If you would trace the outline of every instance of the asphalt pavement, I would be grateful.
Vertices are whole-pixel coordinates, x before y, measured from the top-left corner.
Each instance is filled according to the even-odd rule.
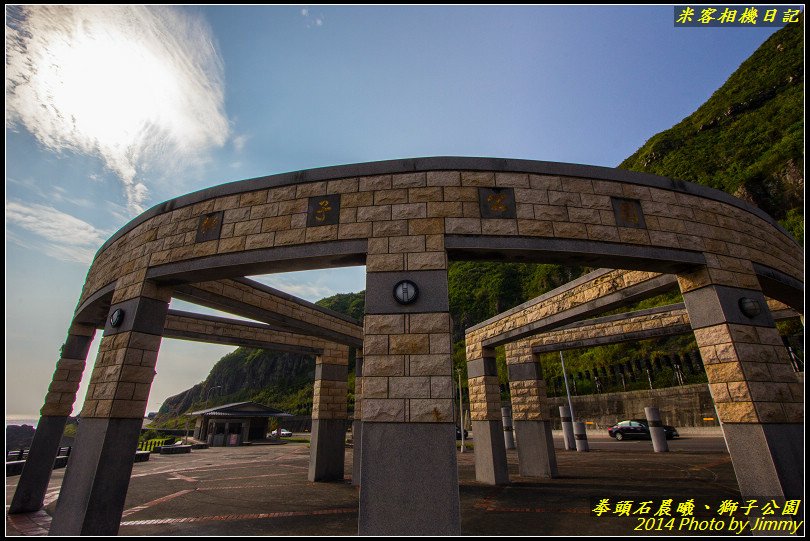
[[[511,483],[500,488],[476,483],[473,452],[458,453],[462,532],[471,535],[728,535],[731,531],[699,529],[702,522],[716,518],[722,500],[741,500],[730,460],[722,437],[687,437],[670,441],[670,453],[654,453],[650,441],[615,441],[605,435],[589,435],[591,453],[563,451],[561,438],[555,437],[559,476],[554,479],[520,478],[515,450],[507,451]],[[307,480],[309,445],[291,442],[285,445],[213,448],[182,455],[153,455],[148,462],[135,464],[120,529],[120,535],[356,535],[359,488],[351,486],[352,448],[347,448],[344,482],[312,483]],[[6,516],[7,535],[46,535],[65,470],[54,470],[43,512]],[[6,478],[6,503],[10,500],[19,477]],[[684,513],[692,505],[692,523]],[[610,510],[600,514],[593,511],[601,506]]]

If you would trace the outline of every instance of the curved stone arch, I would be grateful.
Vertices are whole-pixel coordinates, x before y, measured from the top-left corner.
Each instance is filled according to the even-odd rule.
[[[662,177],[613,169],[559,163],[473,158],[428,158],[323,168],[235,182],[183,196],[157,205],[126,225],[101,247],[88,274],[80,305],[102,288],[116,282],[121,296],[131,295],[147,275],[157,281],[196,281],[205,270],[229,277],[291,269],[367,263],[369,272],[442,269],[445,250],[457,258],[518,259],[518,251],[548,260],[563,259],[616,268],[642,268],[664,272],[705,263],[715,282],[744,287],[757,274],[794,286],[803,282],[802,251],[775,221],[760,210],[717,190]],[[513,190],[515,202],[508,218],[481,218],[481,189]],[[326,226],[307,225],[309,197],[340,196],[340,210],[337,222]],[[613,206],[616,200],[639,202],[645,228],[618,226]],[[369,239],[428,236],[449,234],[448,245],[383,247]],[[222,212],[220,236],[198,242],[197,233],[205,216]],[[405,258],[398,254],[432,254]]]
[[[106,327],[90,388],[114,397],[134,371],[125,368],[133,358],[155,360],[168,304],[175,286],[289,270],[366,264],[367,288],[363,348],[363,443],[376,451],[362,454],[360,533],[457,533],[459,526],[453,427],[450,321],[446,273],[448,258],[569,262],[677,274],[681,290],[712,310],[700,323],[706,347],[715,351],[733,331],[727,305],[742,292],[764,302],[762,291],[800,310],[803,288],[803,252],[793,239],[767,214],[723,192],[677,180],[608,168],[511,159],[438,157],[379,162],[315,169],[235,182],[188,194],[153,207],[125,226],[100,248],[88,273],[73,324],[78,329]],[[119,404],[112,398],[102,409],[91,399],[81,416],[125,421],[117,438],[128,441],[146,405],[134,400]],[[106,516],[87,521],[84,509],[75,518],[54,520],[56,533],[108,533],[117,531],[117,517]],[[423,289],[415,304],[399,305],[391,296],[392,286],[406,277]],[[139,329],[120,333],[105,325],[109,313],[126,305]],[[62,493],[92,499],[93,486],[81,487],[69,468]],[[430,467],[418,473],[407,467],[412,458],[432,456]],[[87,334],[76,334],[71,355],[78,361]],[[393,439],[407,443],[395,451],[383,442]],[[105,474],[123,479],[123,469]],[[152,382],[143,369],[137,377]],[[402,501],[411,503],[403,514]]]

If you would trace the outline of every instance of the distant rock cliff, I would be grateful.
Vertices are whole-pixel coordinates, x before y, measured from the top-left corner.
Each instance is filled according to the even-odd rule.
[[[225,403],[252,400],[258,400],[267,403],[267,399],[275,397],[277,402],[292,391],[296,391],[314,379],[314,371],[315,365],[313,357],[297,354],[277,352],[240,347],[233,352],[225,356],[213,367],[206,380],[179,394],[166,399],[160,409],[160,414],[175,414],[199,408],[206,408],[206,401],[210,395],[209,407]],[[257,395],[268,395],[262,399]]]

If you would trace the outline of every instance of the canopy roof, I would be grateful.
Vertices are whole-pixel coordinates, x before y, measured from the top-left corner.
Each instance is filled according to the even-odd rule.
[[[249,401],[247,402],[231,403],[189,413],[194,416],[221,417],[290,417],[292,415],[264,405]]]

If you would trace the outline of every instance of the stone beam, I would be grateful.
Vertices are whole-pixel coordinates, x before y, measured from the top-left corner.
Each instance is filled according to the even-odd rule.
[[[468,344],[479,343],[484,347],[493,347],[556,328],[590,316],[651,297],[676,288],[676,276],[651,272],[599,269],[516,307],[467,330],[466,339]]]
[[[684,305],[680,303],[666,306],[581,321],[531,338],[532,352],[536,354],[572,349],[598,346],[616,343],[641,340],[689,333],[692,329]]]
[[[359,323],[351,318],[308,302],[270,287],[245,278],[239,278],[196,283],[178,286],[173,297],[186,301],[263,322],[279,330],[312,336],[354,347],[362,347],[362,328]]]
[[[670,305],[580,321],[531,338],[532,352],[536,354],[579,348],[593,347],[610,344],[679,335],[692,332],[688,314],[683,303]],[[778,301],[769,300],[768,304],[775,320],[782,320],[800,316],[799,314]]]
[[[324,340],[304,335],[283,332],[262,324],[174,310],[169,310],[163,335],[166,338],[171,338],[230,345],[241,346],[319,356],[330,343]]]

